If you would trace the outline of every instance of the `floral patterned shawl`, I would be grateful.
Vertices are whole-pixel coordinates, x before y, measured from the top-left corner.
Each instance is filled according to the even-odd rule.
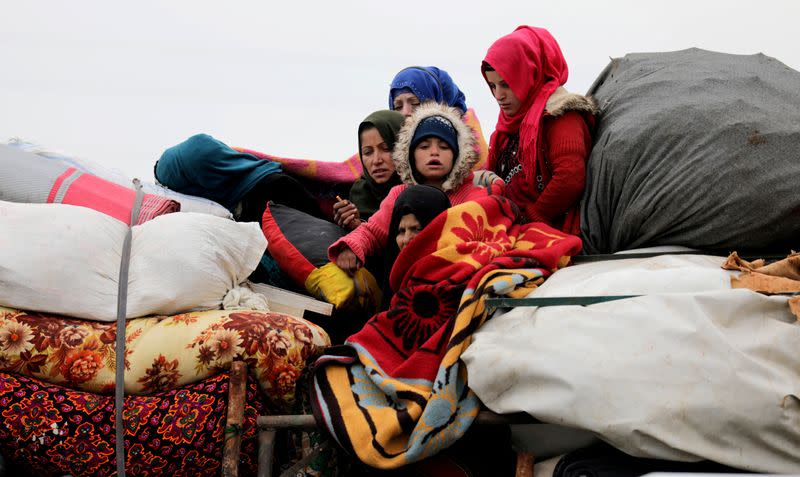
[[[397,468],[432,455],[454,443],[467,429],[478,412],[479,400],[467,387],[465,367],[459,365],[459,357],[469,344],[473,333],[488,316],[484,301],[489,294],[525,295],[581,250],[581,240],[540,223],[519,224],[517,209],[505,198],[492,196],[453,207],[433,220],[400,254],[389,280],[397,291],[389,310],[373,317],[361,331],[317,361],[312,390],[312,406],[319,424],[327,428],[338,442],[368,465],[379,468]]]

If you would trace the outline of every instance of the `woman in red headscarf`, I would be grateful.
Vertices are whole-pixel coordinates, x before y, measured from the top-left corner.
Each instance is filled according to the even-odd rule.
[[[514,32],[499,39],[490,47],[482,64],[482,73],[500,107],[498,122],[490,141],[488,168],[496,173],[506,182],[505,195],[521,208],[529,220],[545,222],[573,234],[579,234],[579,217],[577,206],[585,185],[586,172],[585,163],[591,149],[591,136],[590,131],[597,109],[595,102],[590,98],[569,92],[562,86],[568,79],[568,68],[558,43],[546,29],[520,25]]]

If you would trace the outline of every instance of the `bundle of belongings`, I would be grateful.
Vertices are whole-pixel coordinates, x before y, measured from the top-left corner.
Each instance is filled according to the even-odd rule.
[[[53,203],[74,203],[62,196],[72,187],[69,183],[80,175],[85,176],[82,180],[92,182],[93,189],[77,188],[72,190],[96,195],[95,207],[99,207],[99,199],[106,201],[118,201],[117,195],[130,196],[131,179],[121,173],[111,170],[91,161],[56,152],[19,138],[13,138],[0,147],[0,169],[9,174],[2,174],[6,180],[0,183],[0,200],[19,202],[33,201],[39,203],[44,192]],[[198,212],[232,219],[231,213],[218,203],[204,198],[180,193],[156,183],[141,181],[142,191],[153,196],[146,199],[162,205],[167,211]],[[59,177],[69,169],[71,173],[58,182],[68,181],[57,200],[58,190],[52,190],[56,180],[48,184],[47,178]],[[11,148],[30,154],[22,155],[11,155]],[[146,221],[147,214],[140,215],[139,223]],[[117,188],[107,182],[121,186],[125,189]],[[128,217],[120,216],[120,220],[127,221]],[[20,186],[26,180],[28,185]],[[48,160],[49,166],[42,160]],[[13,178],[16,185],[11,184]]]
[[[784,251],[797,247],[800,234],[800,197],[795,188],[800,172],[800,73],[765,55],[735,55],[692,49],[677,52],[630,54],[612,61],[589,91],[602,108],[594,144],[587,166],[587,184],[581,207],[581,229],[585,253],[606,253],[659,245],[680,245],[698,249],[728,252],[732,250]]]
[[[216,475],[220,474],[228,402],[228,369],[233,359],[246,362],[248,370],[240,465],[243,473],[256,473],[257,415],[289,412],[297,402],[296,386],[308,363],[331,343],[324,330],[302,318],[271,312],[265,298],[246,287],[246,280],[258,264],[268,244],[257,223],[238,223],[213,213],[179,212],[176,200],[123,187],[59,160],[15,145],[0,146],[0,168],[12,175],[0,174],[0,230],[8,231],[0,241],[0,419],[0,449],[9,466],[38,475],[108,476],[117,473],[117,431],[124,437],[124,466],[129,475]],[[114,394],[124,392],[121,429],[116,426]],[[124,360],[118,359],[119,340],[124,338]],[[209,204],[189,198],[180,203]]]
[[[559,270],[529,296],[535,298],[605,296],[626,296],[630,298],[583,306],[575,305],[518,307],[498,314],[475,333],[472,344],[462,357],[468,371],[470,387],[489,409],[499,413],[525,412],[546,423],[582,431],[585,436],[598,438],[634,457],[689,462],[707,460],[744,470],[768,473],[800,473],[800,387],[800,323],[792,310],[791,295],[800,292],[797,255],[763,268],[737,258],[684,253],[646,258],[631,258],[581,264]],[[532,433],[520,432],[518,446],[534,450],[539,444],[524,437]],[[766,294],[757,292],[767,282],[779,285]]]
[[[8,145],[0,145],[0,200],[24,203],[57,203],[84,206],[98,210],[129,225],[135,196],[134,190],[85,172],[63,161],[55,160]],[[145,194],[136,225],[139,225],[155,217],[180,210],[180,203],[154,194]]]

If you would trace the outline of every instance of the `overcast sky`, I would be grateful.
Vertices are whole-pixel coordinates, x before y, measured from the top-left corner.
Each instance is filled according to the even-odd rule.
[[[800,2],[792,0],[596,1],[443,1],[365,2],[255,1],[251,2],[161,1],[114,2],[77,0],[69,2],[5,2],[0,21],[0,142],[15,136],[152,182],[152,165],[164,149],[202,131],[228,143],[283,156],[341,161],[356,151],[356,126],[370,112],[388,107],[388,84],[397,71],[409,65],[435,65],[448,71],[467,96],[467,104],[476,110],[487,138],[494,128],[498,111],[478,68],[491,42],[522,24],[546,27],[558,39],[571,70],[567,89],[583,93],[611,58],[634,52],[678,50],[693,47],[740,54],[765,53],[800,71],[800,38],[796,24],[800,14]]]

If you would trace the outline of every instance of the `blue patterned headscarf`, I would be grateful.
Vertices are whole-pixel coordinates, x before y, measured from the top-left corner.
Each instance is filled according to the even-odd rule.
[[[390,85],[389,102],[389,108],[394,109],[394,99],[398,94],[409,90],[422,102],[432,100],[438,103],[443,103],[461,110],[463,115],[467,109],[464,93],[458,87],[447,72],[436,67],[431,66],[427,67],[413,66],[402,70],[395,76]]]

